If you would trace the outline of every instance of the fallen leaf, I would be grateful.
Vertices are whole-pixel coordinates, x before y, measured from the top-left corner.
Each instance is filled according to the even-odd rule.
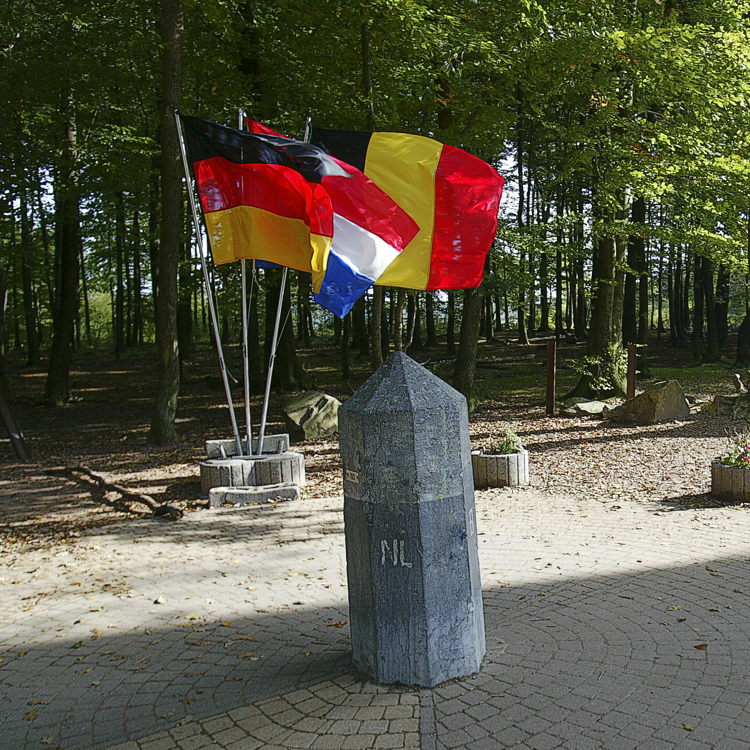
[[[681,606],[679,605],[670,605],[667,607],[667,611],[674,611],[681,610]]]
[[[706,643],[702,643],[694,646],[695,649],[701,650],[705,650],[708,648],[708,644]]]
[[[18,655],[20,657],[26,656],[28,653],[28,651],[21,651],[23,652],[19,652]]]
[[[693,731],[693,728],[691,724],[687,723],[683,723],[683,728],[687,731]]]
[[[32,721],[36,719],[39,713],[39,709],[33,709],[33,710],[29,712],[23,717],[25,721]]]
[[[221,622],[221,626],[228,627],[232,625],[234,623],[231,621]]]
[[[75,649],[80,648],[83,646],[83,642],[81,641],[77,642],[69,647]]]

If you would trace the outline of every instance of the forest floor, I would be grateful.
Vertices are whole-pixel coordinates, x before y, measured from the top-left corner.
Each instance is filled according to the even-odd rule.
[[[204,457],[204,440],[230,436],[229,420],[215,353],[204,342],[184,368],[177,418],[180,442],[163,448],[145,444],[156,385],[156,357],[154,348],[131,350],[118,362],[105,350],[82,350],[75,353],[70,378],[75,401],[64,407],[41,406],[47,361],[34,368],[25,365],[22,351],[12,351],[8,358],[9,396],[33,459],[31,465],[18,462],[7,439],[0,441],[0,548],[35,547],[77,536],[84,529],[103,526],[128,517],[139,518],[151,512],[138,503],[107,505],[105,496],[70,476],[56,476],[51,486],[49,473],[56,468],[83,465],[130,489],[177,505],[187,512],[198,512],[207,506],[200,494],[199,463]],[[470,417],[472,448],[512,426],[530,451],[531,487],[544,493],[563,493],[618,502],[646,500],[691,507],[710,505],[710,462],[727,450],[730,436],[745,426],[714,414],[696,412],[683,421],[652,426],[615,426],[598,419],[545,416],[546,339],[533,339],[531,346],[520,346],[510,337],[492,343],[480,342],[476,384],[485,398]],[[652,379],[679,379],[686,393],[700,400],[733,392],[730,354],[719,364],[696,366],[688,349],[671,349],[667,337],[654,337],[649,347]],[[294,449],[304,453],[308,480],[302,498],[334,497],[343,494],[337,436],[295,443]],[[328,341],[299,353],[319,389],[344,400],[352,391],[341,381],[338,350]],[[558,397],[575,384],[576,375],[569,362],[585,356],[585,344],[564,345],[558,349]],[[443,347],[411,353],[414,358],[448,380],[453,366]],[[281,408],[292,394],[273,394],[266,435],[286,431]],[[352,389],[363,383],[370,373],[367,361],[352,351]],[[26,480],[27,496],[2,502],[2,486]],[[242,383],[237,345],[228,347],[228,366]],[[239,384],[233,387],[238,419],[243,420]],[[253,419],[258,419],[261,397],[252,397]]]

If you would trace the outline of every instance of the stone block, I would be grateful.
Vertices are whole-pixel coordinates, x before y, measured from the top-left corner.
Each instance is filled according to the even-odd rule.
[[[675,379],[638,395],[609,411],[608,418],[616,422],[630,422],[642,424],[653,424],[684,419],[690,416],[690,409],[679,382]]]
[[[306,391],[290,401],[284,409],[290,430],[302,435],[307,439],[326,437],[332,435],[338,431],[338,413],[341,403],[333,397],[318,391]]]
[[[377,682],[430,686],[478,671],[485,649],[485,640],[466,398],[401,352],[396,353],[339,409],[339,431],[344,474],[344,510],[351,634],[354,664]]]
[[[209,490],[209,507],[220,507],[225,504],[238,505],[245,505],[256,504],[271,501],[278,498],[287,499],[298,499],[300,495],[300,489],[297,485],[288,483],[280,483],[262,486],[214,487]]]

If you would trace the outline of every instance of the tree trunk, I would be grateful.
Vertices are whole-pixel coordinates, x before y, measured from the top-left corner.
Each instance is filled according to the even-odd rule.
[[[115,324],[115,359],[119,360],[122,355],[125,343],[124,328],[124,284],[123,277],[124,247],[126,230],[125,223],[124,200],[123,191],[117,191],[115,198],[115,223],[116,267],[115,310],[114,318]]]
[[[519,87],[518,92],[518,124],[517,160],[518,194],[517,223],[520,235],[525,233],[524,216],[525,204],[524,181],[524,119],[523,94]],[[519,344],[528,345],[529,340],[526,322],[526,307],[524,274],[525,273],[524,249],[522,245],[519,249],[519,278],[518,311],[517,310]]]
[[[703,283],[702,283],[705,300],[706,330],[706,349],[702,361],[705,363],[711,363],[719,361],[719,348],[718,331],[716,317],[713,275],[713,262],[708,258],[704,257],[701,264],[702,268]]]
[[[727,266],[723,263],[719,263],[716,282],[715,303],[715,309],[718,345],[721,350],[726,350],[728,343],[728,319],[730,284],[730,274]]]
[[[407,295],[406,290],[402,288],[398,288],[397,293],[396,304],[394,316],[394,326],[393,330],[394,342],[394,351],[404,351],[403,330],[403,314]]]
[[[434,292],[430,291],[425,291],[425,298],[426,302],[425,307],[426,333],[427,337],[426,342],[426,347],[433,347],[437,346],[438,342],[435,323],[434,298]],[[491,307],[491,298],[488,299]],[[490,320],[490,331],[492,324]]]
[[[658,285],[657,296],[657,303],[658,307],[657,316],[657,336],[660,340],[662,334],[666,332],[664,324],[663,309],[664,305],[663,294],[664,288],[663,279],[664,257],[664,241],[660,239],[659,256]]]
[[[157,392],[148,439],[149,443],[162,445],[177,440],[174,422],[180,385],[180,375],[176,313],[178,297],[177,279],[182,223],[182,202],[181,155],[173,108],[180,106],[182,89],[181,56],[184,17],[182,0],[161,0],[162,73],[162,96],[160,118],[162,214],[158,259],[158,289],[156,301],[156,338],[158,362],[158,377]]]
[[[373,290],[370,325],[370,359],[373,370],[377,369],[383,364],[382,347],[382,317],[384,290],[383,286],[373,286]]]
[[[312,334],[313,336],[311,306],[310,302],[311,288],[311,274],[303,272],[298,272],[298,334],[305,348],[310,348],[312,341]]]
[[[189,360],[194,351],[193,334],[193,319],[191,305],[192,298],[191,257],[191,234],[188,230],[186,239],[180,242],[180,254],[178,272],[178,301],[176,315],[179,356],[180,365],[185,361]]]
[[[408,351],[410,348],[414,339],[414,333],[416,321],[416,305],[415,298],[416,292],[410,290],[407,293],[407,313],[406,336],[403,346],[404,346],[404,351]]]
[[[455,365],[453,379],[453,386],[466,397],[471,410],[473,405],[474,391],[474,377],[477,357],[479,329],[484,292],[481,286],[474,289],[469,289],[464,292],[463,309],[459,337],[459,345]]]
[[[144,341],[143,310],[141,257],[139,212],[136,207],[133,218],[133,327],[134,333],[133,337],[134,343],[138,346],[142,346]]]
[[[736,359],[733,364],[733,368],[750,368],[750,314],[746,314],[738,330]]]
[[[634,250],[633,262],[635,263],[634,270],[638,273],[637,296],[637,327],[635,343],[639,344],[637,366],[640,376],[644,378],[650,376],[648,364],[647,348],[649,301],[649,285],[650,279],[646,254],[645,238],[639,235],[632,240],[632,246]],[[632,214],[633,222],[641,226],[646,226],[646,203],[644,199],[639,197],[633,204]]]
[[[79,255],[79,226],[80,222],[78,177],[76,161],[77,153],[77,137],[75,115],[75,107],[71,90],[69,95],[65,126],[66,132],[56,192],[56,216],[60,224],[56,228],[56,237],[59,241],[59,273],[57,316],[54,325],[45,389],[45,397],[50,403],[60,404],[70,399],[69,373],[75,318],[78,307]]]
[[[622,332],[624,298],[625,286],[625,275],[624,268],[627,245],[626,239],[618,234],[615,238],[615,249],[616,253],[615,264],[615,285],[612,315],[612,343],[618,346],[622,346],[623,339]],[[623,191],[619,207],[615,215],[618,225],[623,225],[629,221],[632,202],[632,195],[630,187],[626,187]]]
[[[591,318],[588,335],[587,355],[598,359],[595,373],[584,373],[575,387],[567,396],[604,397],[625,395],[625,373],[615,365],[621,351],[621,330],[615,319],[616,314],[621,315],[621,311],[616,311],[615,306],[617,248],[615,238],[608,236],[601,236],[595,240],[593,257]],[[604,374],[612,387],[603,391],[596,390],[593,386],[594,377]],[[604,226],[611,226],[615,217],[613,211],[601,221]]]
[[[350,369],[350,343],[352,322],[352,316],[351,311],[345,315],[343,320],[341,342],[340,346],[342,369],[342,378],[344,383],[348,383],[351,376]]]
[[[638,238],[631,238],[628,243],[627,264],[629,268],[625,275],[625,282],[623,304],[622,327],[622,339],[624,344],[632,344],[636,343],[637,335],[637,324],[636,307],[637,291],[636,276],[634,272],[637,264],[635,260],[636,252],[634,245]]]
[[[447,323],[446,346],[446,352],[447,356],[452,357],[456,355],[455,336],[455,292],[451,291],[448,294],[448,312]]]
[[[366,318],[365,296],[359,298],[352,309],[352,322],[354,345],[358,347],[360,352],[360,356],[365,357],[369,356],[369,337]]]
[[[7,274],[1,260],[0,261],[0,386],[4,387],[7,391],[5,354],[6,350],[6,315],[7,293]]]
[[[704,301],[703,278],[701,258],[696,255],[693,258],[693,298],[694,302],[693,313],[692,348],[693,357],[697,360],[701,360],[704,353],[704,339],[703,335],[704,325]]]
[[[550,331],[549,318],[550,309],[549,300],[549,257],[547,251],[542,251],[540,258],[540,324],[538,329],[540,333],[546,333]]]
[[[691,286],[691,280],[690,275],[691,271],[690,256],[689,250],[685,253],[684,268],[685,272],[684,277],[684,282],[682,286],[682,313],[681,318],[685,334],[685,338],[687,338],[687,331],[691,326],[690,294]]]
[[[21,192],[20,200],[21,218],[21,247],[22,287],[27,349],[27,366],[36,366],[39,362],[39,345],[38,326],[34,296],[34,288],[31,263],[33,256],[32,229],[32,220],[29,214],[29,208],[26,198],[27,194],[25,188]]]
[[[333,336],[334,346],[339,347],[341,346],[341,338],[343,326],[342,321],[337,315],[333,315],[333,330],[334,338]]]
[[[156,326],[157,308],[156,301],[158,297],[159,283],[159,238],[160,228],[159,219],[160,195],[161,154],[152,156],[149,184],[149,190],[148,241],[148,246],[151,277],[151,296],[153,308],[154,324]]]
[[[279,342],[273,382],[276,388],[283,392],[300,388],[304,389],[309,386],[310,380],[297,355],[294,330],[291,313],[292,308],[291,285],[287,283],[284,289],[281,318],[283,328],[279,334]]]

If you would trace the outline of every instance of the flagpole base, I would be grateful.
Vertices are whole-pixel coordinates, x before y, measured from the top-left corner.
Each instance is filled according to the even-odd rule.
[[[272,455],[265,454],[260,456],[208,459],[200,464],[201,487],[203,495],[209,495],[211,489],[219,487],[260,487],[288,483],[300,487],[306,484],[305,474],[304,457],[301,453],[288,451]]]

